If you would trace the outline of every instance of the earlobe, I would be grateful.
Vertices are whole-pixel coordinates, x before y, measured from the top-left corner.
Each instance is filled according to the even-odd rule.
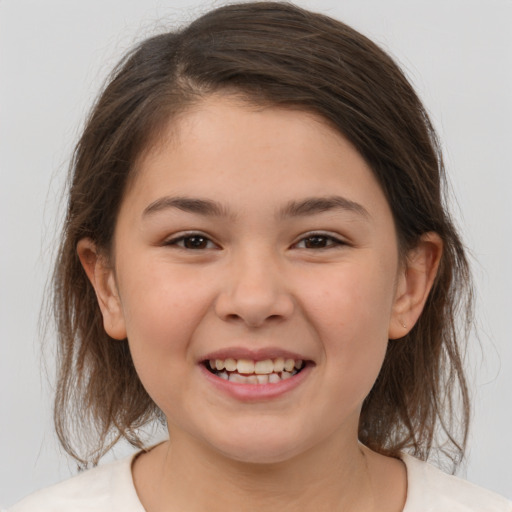
[[[95,291],[99,306],[103,317],[103,321],[105,330],[110,337],[121,340],[127,338],[123,312],[118,292],[114,273],[105,256],[101,254],[92,240],[88,238],[84,238],[79,241],[77,245],[77,252],[82,265]]]
[[[437,273],[443,250],[443,243],[439,235],[434,232],[429,232],[422,235],[417,245],[408,252],[404,266],[399,275],[388,335],[389,339],[396,339],[404,337],[412,328],[420,316],[433,284]]]

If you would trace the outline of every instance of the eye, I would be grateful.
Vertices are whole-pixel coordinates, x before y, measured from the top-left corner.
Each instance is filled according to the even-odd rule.
[[[188,235],[183,235],[172,239],[165,242],[165,246],[176,246],[184,249],[191,250],[201,250],[218,248],[219,247],[207,237],[201,234],[190,234]]]
[[[330,235],[323,234],[319,233],[314,233],[300,240],[294,247],[300,248],[311,249],[325,249],[337,247],[343,245],[347,245],[344,241]]]

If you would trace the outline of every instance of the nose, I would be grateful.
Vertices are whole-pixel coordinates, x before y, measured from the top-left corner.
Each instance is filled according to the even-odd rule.
[[[242,322],[251,328],[259,327],[271,322],[283,321],[291,316],[294,310],[294,303],[293,296],[287,288],[283,273],[274,256],[255,251],[249,254],[235,258],[229,264],[228,276],[224,279],[221,292],[218,296],[215,305],[216,313],[223,321]]]

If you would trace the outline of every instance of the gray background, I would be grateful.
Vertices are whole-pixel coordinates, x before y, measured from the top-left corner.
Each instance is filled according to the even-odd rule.
[[[62,187],[70,155],[86,113],[103,80],[117,59],[136,41],[178,21],[189,20],[219,2],[163,0],[31,0],[0,0],[0,419],[0,504],[6,507],[32,490],[67,477],[75,468],[57,447],[51,425],[51,387],[41,366],[41,344],[38,329],[39,310],[55,244],[55,227],[60,225]],[[477,316],[482,341],[470,340],[469,368],[476,409],[467,463],[460,471],[461,476],[512,498],[512,472],[509,461],[512,454],[512,297],[512,171],[511,145],[512,137],[512,0],[316,0],[297,3],[337,17],[370,36],[394,55],[406,70],[428,108],[445,147],[447,164],[455,197],[454,210],[472,255],[478,293]],[[50,334],[47,346],[48,361],[47,372],[52,376],[52,343]],[[116,455],[128,452],[121,446]]]

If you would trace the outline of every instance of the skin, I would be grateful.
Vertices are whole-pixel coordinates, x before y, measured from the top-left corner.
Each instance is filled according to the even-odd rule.
[[[133,465],[134,484],[147,511],[258,510],[268,506],[280,510],[402,511],[406,494],[406,475],[402,462],[373,453],[358,443],[357,428],[362,403],[378,375],[389,340],[403,337],[419,317],[437,270],[443,244],[435,233],[427,233],[403,262],[399,260],[396,232],[390,208],[369,167],[349,142],[315,115],[292,110],[254,107],[228,96],[211,96],[172,124],[159,144],[143,157],[121,206],[114,235],[114,254],[107,260],[88,238],[79,242],[78,253],[97,294],[107,332],[116,339],[128,338],[136,369],[149,394],[166,415],[171,440],[138,457]],[[311,362],[307,375],[297,386],[276,397],[244,401],[220,391],[205,378],[201,363],[209,352],[236,348],[248,350],[288,350]],[[344,207],[293,215],[279,215],[289,203],[335,196],[345,198]],[[169,198],[179,197],[217,201],[224,211],[210,214],[187,211],[170,205]]]

